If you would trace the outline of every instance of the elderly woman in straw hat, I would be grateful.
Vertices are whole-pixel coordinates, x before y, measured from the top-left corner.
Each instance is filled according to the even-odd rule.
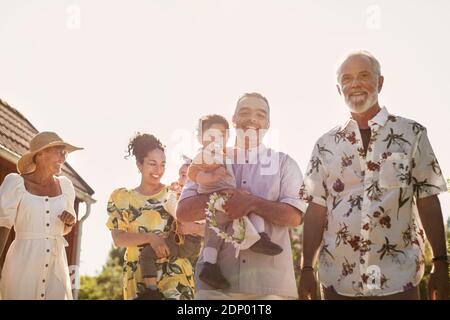
[[[15,240],[11,245],[6,257],[0,280],[0,296],[4,299],[72,299],[71,284],[65,250],[67,243],[63,236],[69,232],[76,221],[76,215],[74,209],[75,192],[71,181],[65,177],[59,175],[68,153],[80,149],[65,142],[56,134],[52,132],[43,132],[38,134],[31,140],[30,150],[21,157],[17,164],[18,174],[13,173],[6,176],[0,188],[0,256],[3,250],[10,228],[14,226],[15,232]]]

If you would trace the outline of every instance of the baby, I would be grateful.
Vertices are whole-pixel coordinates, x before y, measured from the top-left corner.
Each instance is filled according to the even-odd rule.
[[[188,169],[188,178],[198,184],[198,192],[201,194],[207,194],[224,190],[236,188],[236,180],[231,166],[229,157],[233,159],[233,150],[226,150],[226,144],[228,137],[229,124],[226,119],[219,115],[209,115],[200,119],[199,124],[199,133],[198,137],[203,147],[201,151],[196,155]],[[203,255],[205,261],[204,266],[198,277],[204,282],[217,289],[227,289],[230,285],[217,264],[217,255],[224,240],[211,230],[207,221],[205,232],[205,241]],[[271,255],[276,255],[281,253],[283,249],[278,245],[272,242],[265,231],[264,218],[252,213],[248,217],[259,235],[259,240],[254,243],[249,249],[260,254]],[[232,222],[225,212],[216,211],[216,219],[221,230],[225,230],[227,225]],[[213,142],[210,141],[213,136]]]

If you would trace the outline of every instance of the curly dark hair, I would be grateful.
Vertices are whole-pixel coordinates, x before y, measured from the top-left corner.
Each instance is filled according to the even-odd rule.
[[[153,135],[144,133],[142,134],[138,132],[134,137],[130,139],[128,146],[127,154],[125,157],[127,160],[130,156],[134,156],[139,163],[143,163],[145,157],[147,156],[148,152],[158,149],[165,152],[165,146]]]

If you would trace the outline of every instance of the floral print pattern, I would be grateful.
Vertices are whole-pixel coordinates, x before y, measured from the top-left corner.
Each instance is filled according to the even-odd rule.
[[[109,216],[107,223],[107,227],[111,230],[116,229],[128,232],[138,233],[153,232],[160,235],[166,235],[170,232],[172,232],[173,218],[176,202],[176,194],[166,187],[158,193],[152,196],[145,196],[135,191],[123,188],[115,190],[110,197],[107,208]],[[172,300],[192,300],[194,297],[194,287],[193,270],[189,260],[173,257],[166,259],[160,259],[158,264],[159,274],[161,274],[158,280],[158,289],[164,295],[165,299]],[[142,247],[128,247],[125,253],[123,271],[123,281],[124,299],[135,299],[139,293],[145,290],[145,284],[143,283],[139,263],[139,259]]]
[[[401,292],[418,284],[424,272],[424,234],[417,211],[416,200],[443,192],[447,190],[445,181],[427,136],[426,128],[414,121],[390,114],[384,107],[369,123],[371,135],[366,155],[357,123],[351,118],[345,125],[339,126],[322,136],[316,144],[307,169],[304,184],[300,190],[300,196],[305,200],[328,208],[327,222],[323,237],[322,247],[319,257],[319,279],[325,287],[332,288],[340,294],[350,296],[363,296],[386,295]]]

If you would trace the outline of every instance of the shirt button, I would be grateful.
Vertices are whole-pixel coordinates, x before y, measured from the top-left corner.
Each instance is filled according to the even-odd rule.
[[[249,162],[249,160],[244,161],[248,164]]]
[[[47,253],[51,251],[49,250],[48,248],[46,251]],[[46,266],[48,266],[47,264]]]
[[[244,260],[242,260],[243,263],[247,263],[246,262],[245,258]]]
[[[246,184],[246,181],[243,181],[243,184]]]
[[[49,210],[47,210],[46,213],[49,214]]]
[[[46,198],[45,201],[48,202],[48,198]]]
[[[45,264],[45,267],[48,267],[48,264]]]
[[[45,283],[45,279],[43,279],[42,282]]]
[[[48,227],[51,225],[48,223],[45,225]]]
[[[41,297],[44,297],[46,295],[42,294],[41,293]]]

